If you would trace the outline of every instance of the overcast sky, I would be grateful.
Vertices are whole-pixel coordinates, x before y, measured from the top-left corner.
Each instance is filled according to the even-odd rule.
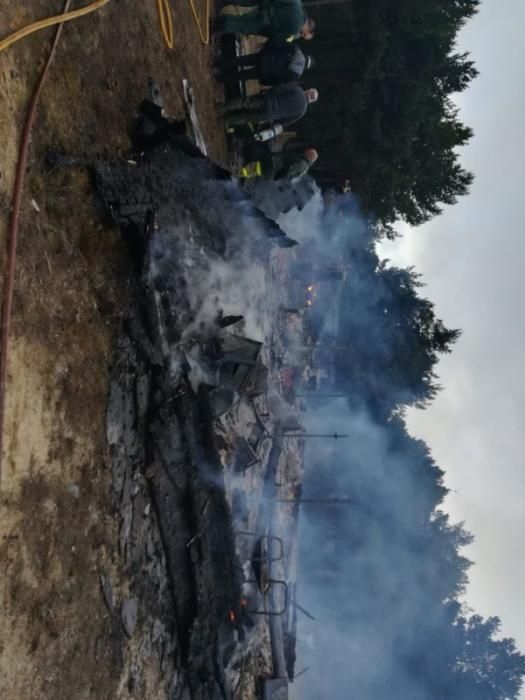
[[[463,335],[452,354],[444,358],[438,367],[443,390],[429,410],[409,412],[408,422],[411,432],[427,440],[439,465],[447,471],[446,484],[452,491],[446,505],[456,520],[464,520],[477,539],[465,552],[476,564],[471,570],[467,601],[480,614],[501,616],[504,635],[515,637],[521,650],[525,653],[525,468],[524,445],[525,381],[525,325],[523,309],[525,302],[525,237],[523,224],[525,201],[525,65],[524,52],[525,0],[484,0],[479,14],[462,30],[459,49],[471,51],[481,75],[457,101],[464,121],[475,129],[475,137],[461,155],[463,164],[477,176],[470,194],[427,225],[406,232],[402,240],[383,248],[383,254],[402,265],[414,265],[423,275],[428,296],[447,325],[463,329]]]

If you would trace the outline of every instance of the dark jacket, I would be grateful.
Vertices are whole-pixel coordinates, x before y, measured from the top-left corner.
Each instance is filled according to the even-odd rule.
[[[249,142],[244,146],[242,156],[245,164],[256,162],[260,163],[261,177],[268,179],[273,179],[283,181],[284,186],[287,182],[303,176],[309,171],[311,164],[304,154],[284,151],[272,152],[269,142],[260,143],[256,142]]]
[[[262,35],[279,40],[291,41],[294,37],[298,37],[306,20],[306,15],[301,0],[262,0],[259,6],[261,14],[264,19],[265,26]]]
[[[307,173],[311,166],[311,163],[305,155],[301,154],[287,153],[285,152],[280,154],[276,154],[274,158],[274,169],[275,167],[274,179],[279,180],[292,180],[301,177]]]
[[[267,90],[264,94],[265,104],[269,120],[281,123],[284,127],[302,118],[306,112],[308,104],[304,89],[297,85],[288,83],[275,86]]]
[[[267,85],[274,85],[299,80],[304,72],[306,65],[306,57],[296,43],[292,43],[283,41],[276,41],[269,39],[257,55],[256,64],[257,75],[260,82]]]

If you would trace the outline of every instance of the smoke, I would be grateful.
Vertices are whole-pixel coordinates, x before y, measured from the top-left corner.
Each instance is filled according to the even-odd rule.
[[[165,301],[181,332],[180,344],[187,348],[196,340],[213,336],[219,331],[219,319],[226,316],[243,317],[234,327],[234,332],[245,335],[255,340],[263,341],[269,337],[272,315],[269,310],[275,302],[268,261],[273,253],[269,241],[264,241],[267,250],[265,259],[255,255],[251,247],[230,246],[223,256],[216,254],[210,246],[202,222],[185,217],[183,221],[156,232],[150,243],[149,265],[147,273],[151,284],[164,294]],[[244,227],[252,227],[248,216]],[[254,238],[258,240],[257,233],[253,233]]]
[[[362,700],[428,700],[450,696],[438,694],[447,672],[455,664],[450,642],[456,610],[454,602],[462,592],[469,563],[461,556],[461,548],[469,538],[438,512],[444,495],[443,472],[435,465],[425,444],[409,436],[399,416],[381,422],[352,397],[347,399],[306,401],[305,432],[319,434],[349,434],[345,440],[315,439],[306,441],[303,498],[348,497],[351,503],[304,503],[300,509],[298,601],[316,618],[313,622],[299,612],[297,672],[308,665],[312,668],[293,685],[293,697],[303,700],[358,698]],[[362,302],[349,307],[344,295],[333,295],[312,317],[320,340],[342,337],[346,323],[359,330],[344,352],[351,353],[354,374],[365,373],[367,355],[382,356],[387,342],[374,316],[367,313],[367,302],[373,294],[378,264],[372,223],[360,215],[358,204],[352,196],[336,197],[327,207],[317,195],[301,213],[294,212],[280,219],[281,227],[307,247],[309,257],[324,261],[345,260],[362,293]],[[329,303],[338,308],[336,328],[329,328],[326,319]],[[366,393],[366,383],[357,386]]]
[[[314,667],[298,684],[301,700],[357,698],[361,700],[423,700],[449,696],[429,692],[441,670],[452,667],[443,640],[452,620],[449,604],[461,589],[465,567],[457,552],[465,538],[440,518],[436,510],[443,496],[442,476],[423,445],[409,437],[399,419],[380,424],[370,413],[341,400],[308,410],[305,427],[317,433],[348,432],[349,438],[335,442],[307,442],[304,496],[349,496],[351,503],[302,507],[299,599],[318,619],[300,622],[299,663]],[[150,202],[152,177],[156,172],[156,231],[149,240],[149,265],[145,287],[154,291],[147,300],[158,314],[162,348],[179,348],[171,371],[178,373],[192,344],[216,334],[218,314],[245,316],[245,334],[260,340],[270,339],[271,310],[276,307],[268,271],[271,239],[282,233],[255,210],[233,183],[217,179],[216,168],[204,159],[193,159],[169,148],[154,153],[147,169],[102,165],[97,169],[98,187],[107,202]],[[348,350],[353,371],[359,381],[365,373],[367,355],[384,357],[387,342],[375,317],[367,312],[368,297],[377,302],[373,281],[378,262],[370,227],[353,196],[334,196],[328,207],[318,191],[300,214],[292,211],[279,219],[283,227],[301,243],[299,255],[321,265],[344,261],[357,281],[356,304],[349,306],[332,284],[308,314],[309,332],[315,339],[337,339],[345,323],[356,329]],[[127,204],[117,216],[118,223],[130,225]],[[213,479],[213,471],[204,459],[201,468],[204,478]],[[138,212],[135,228],[143,230],[143,213]],[[196,375],[199,357],[190,355]],[[205,367],[196,380],[206,381]],[[327,322],[332,307],[338,312]]]
[[[322,219],[324,212],[324,205],[321,190],[317,191],[301,212],[296,208],[285,214],[281,214],[277,220],[278,223],[281,227],[288,235],[297,240],[302,244],[319,240],[322,224]]]
[[[304,496],[349,497],[351,502],[328,505],[304,504],[300,522],[300,543],[299,602],[315,616],[315,623],[303,617],[299,624],[299,666],[311,666],[313,670],[297,683],[297,697],[306,700],[328,696],[336,700],[355,696],[363,700],[421,700],[432,697],[422,681],[410,675],[403,658],[404,649],[415,650],[426,638],[418,623],[425,619],[430,629],[436,623],[431,619],[435,611],[430,608],[422,616],[422,609],[429,592],[422,587],[422,581],[439,573],[428,570],[429,560],[412,550],[409,532],[419,525],[413,514],[425,512],[425,484],[418,473],[406,469],[408,455],[392,453],[388,432],[363,412],[352,412],[342,399],[320,409],[308,411],[305,430],[323,433],[344,432],[350,436],[332,444],[309,442],[305,453],[306,469]]]
[[[269,331],[268,325],[267,301],[269,296],[268,279],[268,272],[262,264],[238,258],[228,261],[213,258],[204,254],[196,265],[188,265],[186,260],[184,275],[188,286],[189,297],[194,319],[184,332],[186,336],[209,330],[216,331],[219,315],[242,315],[244,319],[242,326],[244,334],[255,340],[263,341]]]

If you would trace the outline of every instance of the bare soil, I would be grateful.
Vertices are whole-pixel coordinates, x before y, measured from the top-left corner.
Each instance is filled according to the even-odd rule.
[[[113,349],[127,293],[129,261],[119,236],[94,207],[88,175],[80,170],[50,171],[44,164],[47,149],[85,155],[126,152],[134,109],[147,94],[149,76],[154,78],[161,90],[169,114],[184,117],[181,81],[186,76],[195,89],[197,113],[211,156],[222,162],[226,157],[226,147],[216,119],[215,98],[219,96],[212,80],[211,48],[202,46],[187,2],[173,3],[176,49],[170,52],[162,44],[154,0],[114,0],[98,12],[66,26],[43,95],[34,132],[21,221],[10,354],[3,472],[0,497],[0,697],[9,700],[109,698],[134,697],[127,681],[130,654],[104,604],[99,585],[99,574],[110,571],[121,593],[126,593],[127,579],[118,554],[118,531],[109,496],[109,475],[106,467],[105,410]],[[0,56],[0,270],[4,271],[6,230],[19,140],[29,97],[48,50],[53,30],[45,30],[16,44]],[[1,36],[37,19],[60,12],[62,2],[47,0],[22,3],[15,0],[0,0]],[[165,697],[154,672],[141,697]]]

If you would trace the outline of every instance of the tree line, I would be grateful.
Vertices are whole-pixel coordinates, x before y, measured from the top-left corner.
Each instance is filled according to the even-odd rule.
[[[437,215],[445,204],[452,204],[468,191],[473,175],[461,167],[457,148],[466,144],[472,136],[472,130],[461,122],[451,96],[466,89],[478,71],[467,53],[459,52],[456,46],[458,32],[478,8],[478,0],[348,0],[344,2],[307,7],[317,21],[316,37],[303,47],[316,58],[316,63],[305,79],[320,90],[320,100],[296,126],[298,149],[307,145],[317,148],[321,155],[313,174],[323,187],[337,186],[347,179],[367,212],[374,214],[387,226],[400,218],[416,226]]]

